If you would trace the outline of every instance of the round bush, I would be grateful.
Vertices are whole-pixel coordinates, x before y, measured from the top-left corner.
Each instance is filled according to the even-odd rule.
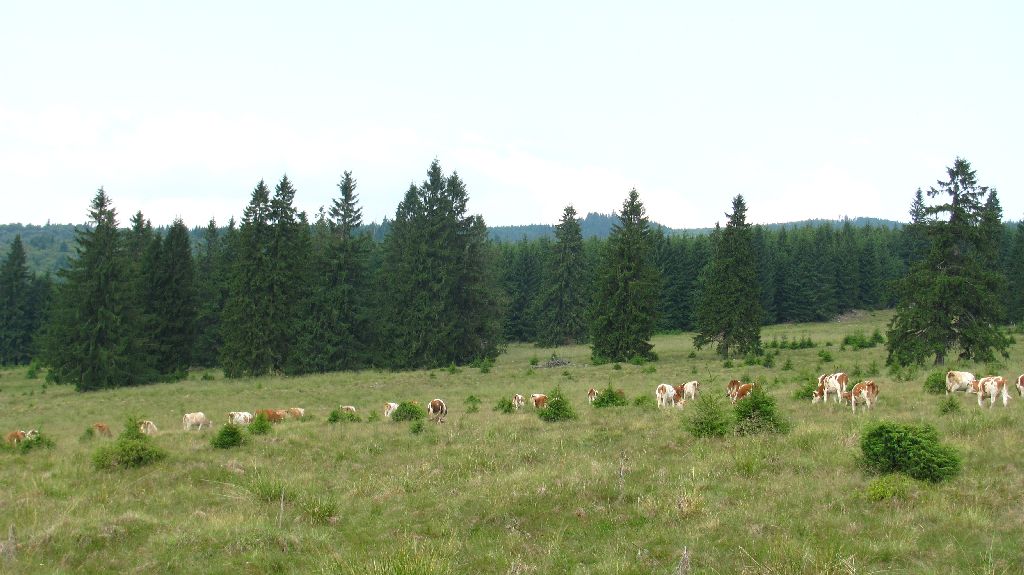
[[[240,446],[244,440],[241,428],[237,424],[229,423],[219,429],[219,431],[211,438],[211,445],[215,448],[225,449]]]
[[[809,380],[803,382],[794,393],[793,397],[798,400],[812,400],[814,394],[817,389],[818,383],[816,380]]]
[[[598,408],[627,406],[628,402],[622,390],[614,390],[609,383],[607,388],[599,392],[592,403],[594,407]]]
[[[956,394],[950,394],[942,399],[939,404],[939,412],[943,415],[958,413],[961,408],[961,402],[959,396]]]
[[[734,419],[731,413],[727,410],[718,396],[712,393],[702,393],[693,404],[692,409],[693,413],[687,421],[685,425],[688,431],[695,437],[723,437],[733,429]]]
[[[509,397],[501,397],[496,404],[493,409],[495,411],[506,414],[512,414],[515,410],[512,401]]]
[[[101,447],[95,451],[92,458],[94,466],[98,469],[137,468],[159,461],[167,457],[167,452],[154,444],[152,438],[140,431],[138,419],[131,417],[127,419],[125,428],[119,435],[115,442]]]
[[[861,448],[866,466],[871,470],[881,473],[903,472],[916,479],[937,482],[954,477],[960,473],[962,465],[959,453],[952,447],[940,443],[936,429],[928,424],[917,425],[882,422],[867,428],[861,439]]]
[[[419,405],[411,402],[403,402],[391,413],[391,419],[396,422],[403,421],[413,421],[426,418],[426,409]]]
[[[272,429],[272,425],[265,413],[258,413],[251,423],[248,424],[247,428],[250,434],[255,435],[264,435],[270,433]]]
[[[922,388],[928,393],[935,394],[943,394],[947,392],[946,383],[946,372],[932,372],[927,377]]]
[[[577,415],[570,404],[565,398],[560,388],[558,386],[547,394],[548,400],[546,407],[537,411],[539,418],[547,422],[554,422],[572,420],[576,419]]]
[[[777,409],[775,401],[764,389],[762,385],[755,385],[745,399],[737,402],[734,409],[737,423],[736,432],[742,435],[748,435],[764,433],[787,433],[790,429],[790,424]]]
[[[351,422],[360,422],[361,420],[357,413],[354,413],[350,411],[343,411],[336,409],[331,411],[327,419],[328,423]]]
[[[424,419],[417,419],[412,422],[410,426],[410,432],[415,435],[421,434],[425,429]]]

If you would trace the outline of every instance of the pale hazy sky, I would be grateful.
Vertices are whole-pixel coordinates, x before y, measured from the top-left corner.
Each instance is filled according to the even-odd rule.
[[[617,211],[632,186],[637,188],[651,218],[673,227],[706,227],[723,220],[733,195],[744,194],[753,223],[862,215],[905,220],[915,188],[931,186],[958,155],[972,162],[981,183],[998,188],[1006,220],[1024,217],[1024,32],[1024,3],[1018,2],[482,2],[4,2],[0,14],[0,223],[81,223],[96,188],[104,185],[124,223],[138,209],[159,226],[180,215],[190,227],[239,216],[259,179],[274,183],[286,172],[297,188],[296,204],[311,214],[334,198],[342,170],[354,171],[366,221],[390,217],[411,182],[419,183],[435,156],[447,172],[458,170],[470,192],[469,209],[492,225],[554,223],[569,202],[581,213]]]

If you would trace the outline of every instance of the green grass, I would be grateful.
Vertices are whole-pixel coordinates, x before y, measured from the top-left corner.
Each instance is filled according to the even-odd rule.
[[[694,351],[690,334],[655,337],[656,372],[631,364],[592,366],[586,346],[557,349],[573,366],[529,369],[532,356],[547,357],[551,351],[515,344],[484,374],[476,370],[393,373],[371,371],[304,377],[227,380],[222,377],[84,394],[52,384],[42,395],[42,378],[27,380],[22,369],[0,371],[5,430],[43,428],[55,447],[26,453],[0,448],[0,541],[14,524],[18,543],[15,563],[0,563],[0,572],[33,573],[568,573],[671,574],[688,548],[692,573],[1024,573],[1024,558],[1016,544],[1024,516],[1019,500],[1024,404],[1015,397],[1008,408],[978,409],[972,396],[958,395],[964,409],[942,416],[922,386],[927,369],[904,383],[879,373],[880,403],[871,412],[795,399],[794,392],[809,376],[885,362],[884,347],[839,349],[844,335],[883,329],[889,314],[879,311],[842,322],[777,326],[764,329],[764,339],[813,340],[815,348],[782,349],[772,369],[735,359],[731,370],[708,349]],[[633,397],[651,396],[657,384],[700,380],[702,393],[721,394],[731,378],[761,379],[792,427],[788,434],[695,439],[684,428],[691,411],[633,406]],[[870,422],[930,423],[964,458],[961,476],[940,484],[885,478],[866,472],[858,457],[861,431]],[[154,439],[170,456],[145,468],[97,472],[89,458],[108,438],[79,441],[83,428],[102,420],[119,433],[128,414],[155,421],[161,431]],[[326,416],[340,404],[353,404],[363,413],[379,412],[385,402],[428,401],[439,396],[450,407],[446,424],[425,423],[423,433],[410,433],[409,423],[384,420],[330,425]],[[228,411],[304,406],[313,420],[288,420],[228,451],[209,445]],[[529,406],[511,415],[484,409],[468,414],[465,398],[475,395],[486,407],[514,394],[546,393],[559,385],[580,418],[548,425]],[[591,409],[585,391],[609,387],[624,390],[631,404],[617,409]],[[181,431],[181,414],[203,410],[219,424],[212,431]],[[1005,376],[1017,377],[1024,361],[1024,344],[1014,345]],[[818,355],[830,340],[831,363]],[[963,366],[980,374],[985,366]]]

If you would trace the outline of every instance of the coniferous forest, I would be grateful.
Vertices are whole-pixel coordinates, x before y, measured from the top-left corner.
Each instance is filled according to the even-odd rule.
[[[36,363],[48,366],[51,380],[88,390],[178,379],[191,367],[222,367],[227,377],[309,373],[371,368],[414,369],[489,362],[510,342],[534,342],[545,347],[590,342],[595,362],[654,357],[648,340],[654,331],[690,331],[725,355],[759,352],[759,325],[827,320],[856,309],[897,308],[889,341],[923,342],[900,331],[903,325],[948,325],[965,316],[958,307],[927,304],[935,312],[928,319],[899,312],[923,308],[909,299],[937,282],[928,272],[972,245],[957,273],[984,278],[983,291],[972,296],[969,311],[988,319],[964,328],[976,336],[950,343],[963,357],[989,358],[1005,346],[1005,335],[985,327],[1024,320],[1024,223],[1003,224],[997,193],[978,185],[968,163],[958,158],[946,187],[908,195],[909,225],[897,227],[846,222],[793,226],[747,225],[748,206],[740,195],[721,207],[729,223],[708,233],[675,234],[649,221],[639,192],[623,190],[624,201],[607,238],[585,237],[573,206],[566,206],[552,237],[534,232],[517,240],[495,241],[481,216],[470,215],[470,184],[432,162],[422,183],[411,186],[385,226],[363,223],[356,176],[345,171],[332,204],[310,216],[294,207],[297,191],[289,179],[255,185],[240,221],[214,222],[191,232],[181,220],[158,230],[138,211],[125,222],[106,191],[98,189],[58,273],[30,273],[20,235],[11,242],[0,266],[0,365]],[[889,352],[895,363],[942,361],[948,349],[935,345]],[[951,188],[972,193],[951,192],[952,204],[934,204]]]

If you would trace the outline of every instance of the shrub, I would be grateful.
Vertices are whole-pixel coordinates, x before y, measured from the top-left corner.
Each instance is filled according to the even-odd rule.
[[[447,372],[452,375],[461,373],[461,368],[459,368],[453,361],[446,369]]]
[[[167,457],[167,452],[153,444],[152,438],[139,431],[139,420],[133,417],[126,419],[125,428],[115,442],[103,446],[95,451],[92,458],[94,466],[98,469],[137,468],[157,462]]]
[[[833,355],[827,350],[823,349],[818,351],[818,356],[822,362],[833,362]]]
[[[877,360],[872,360],[867,369],[866,370],[865,375],[868,377],[877,377],[880,372],[880,368]]]
[[[691,350],[687,356],[690,359],[694,359],[696,358],[696,354],[695,350]]]
[[[415,435],[421,434],[425,429],[424,419],[413,420],[410,426],[410,432]]]
[[[216,379],[214,375],[210,372],[208,371],[203,373],[200,379],[203,381],[212,381]]]
[[[756,354],[752,353],[747,353],[744,358],[744,365],[748,366],[759,365],[760,363],[760,358]]]
[[[621,364],[617,363],[614,363],[612,367],[613,370],[622,370],[622,368]]]
[[[89,426],[90,427],[86,427],[79,439],[80,442],[89,442],[95,438],[96,433],[93,427]]]
[[[413,421],[426,418],[426,409],[419,405],[411,402],[401,402],[397,408],[392,412],[391,417],[392,420],[397,422],[402,421]]]
[[[633,365],[640,366],[645,365],[648,361],[648,359],[642,356],[637,355],[630,358],[629,363]]]
[[[240,446],[245,441],[242,432],[241,427],[232,423],[228,423],[219,429],[217,433],[211,438],[211,444],[214,448],[225,449]]]
[[[484,358],[475,360],[470,364],[471,367],[480,369],[480,373],[485,374],[489,373],[495,362],[492,358]]]
[[[642,394],[634,398],[633,403],[634,407],[639,407],[646,410],[652,410],[657,409],[657,403],[655,398],[651,395],[646,394]]]
[[[576,419],[577,415],[570,404],[565,398],[559,386],[547,394],[548,399],[547,406],[543,409],[538,410],[538,416],[543,420],[547,422],[556,422]]]
[[[272,429],[272,425],[265,413],[258,413],[255,417],[253,421],[249,423],[247,428],[250,434],[255,435],[264,435],[269,433]]]
[[[946,372],[932,372],[927,377],[923,385],[923,388],[925,392],[933,394],[943,394],[947,392],[946,383]]]
[[[624,393],[622,390],[614,390],[610,383],[606,389],[599,391],[592,404],[595,408],[616,407],[628,406],[628,402]]]
[[[336,409],[331,411],[327,419],[328,423],[332,423],[348,422],[357,423],[361,421],[361,420],[358,414],[348,411],[343,411],[339,409]]]
[[[643,366],[641,369],[641,373],[647,374],[651,374],[656,373],[657,369],[655,365],[651,364],[650,364]]]
[[[766,368],[773,368],[775,365],[775,358],[778,353],[769,352],[764,355],[761,361],[761,365]]]
[[[38,377],[38,373],[41,367],[39,360],[34,358],[31,362],[29,366],[26,371],[25,377],[28,379],[35,379]]]
[[[742,435],[748,435],[766,433],[787,433],[790,429],[790,424],[778,410],[774,398],[767,393],[761,385],[755,385],[745,399],[737,402],[734,409],[737,422],[736,431]]]
[[[860,440],[865,466],[870,470],[880,473],[902,472],[916,479],[939,482],[959,474],[962,466],[960,455],[953,447],[940,443],[937,430],[929,424],[916,425],[881,422],[868,427]]]
[[[515,410],[512,401],[509,397],[501,397],[493,409],[495,411],[506,414],[512,414]]]
[[[961,408],[961,403],[958,394],[950,394],[940,401],[939,406],[939,412],[943,415],[951,414],[959,412]]]
[[[873,332],[870,340],[872,344],[885,344],[885,338],[877,327]]]
[[[715,393],[704,393],[699,395],[692,408],[693,414],[686,422],[686,427],[691,434],[696,437],[723,437],[731,431],[734,423],[733,417],[724,406],[720,398]]]
[[[723,362],[723,368],[728,369],[735,367],[731,359],[728,359]]]
[[[879,342],[873,336],[869,339],[862,331],[858,331],[848,335],[843,338],[842,343],[845,346],[849,346],[856,350],[871,348],[875,347]],[[881,337],[880,333],[876,329],[875,334]]]
[[[910,490],[912,484],[910,479],[902,474],[897,473],[884,475],[873,480],[869,483],[866,489],[867,498],[872,501],[879,501],[896,498],[901,499],[906,497]]]
[[[380,413],[376,411],[371,411],[367,419],[367,422],[375,422],[380,421],[381,417]]]
[[[814,392],[815,392],[819,383],[815,380],[805,380],[796,390],[793,395],[794,398],[800,400],[809,400],[813,399]]]
[[[466,407],[466,413],[475,413],[479,411],[479,407],[482,402],[476,395],[470,395],[465,398]]]
[[[535,366],[539,365],[539,358],[535,355],[530,358],[529,363],[530,366]]]

